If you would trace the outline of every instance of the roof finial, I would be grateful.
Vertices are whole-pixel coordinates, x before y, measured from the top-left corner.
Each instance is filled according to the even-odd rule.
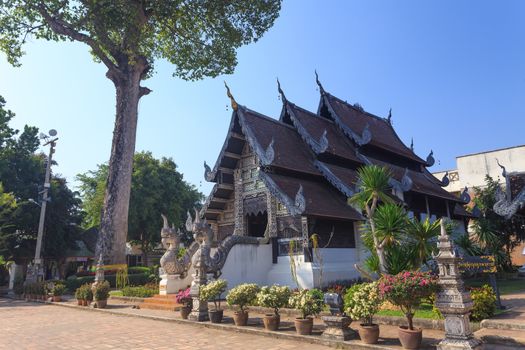
[[[281,90],[281,86],[278,77],[277,79],[278,91],[281,96],[281,97],[283,104],[287,102],[286,96],[285,95],[282,89]]]
[[[224,84],[226,88],[227,92],[227,96],[230,98],[231,102],[232,109],[235,111],[237,111],[238,107],[238,105],[230,91],[230,90],[225,80],[224,83]]]
[[[325,91],[320,81],[319,80],[318,74],[316,70],[315,69],[316,82],[320,89],[321,94],[324,94],[325,92]]]
[[[412,136],[411,141],[410,148],[413,152],[414,150],[414,140]]]
[[[390,108],[389,111],[387,118],[387,122],[391,125],[392,125],[392,108]]]

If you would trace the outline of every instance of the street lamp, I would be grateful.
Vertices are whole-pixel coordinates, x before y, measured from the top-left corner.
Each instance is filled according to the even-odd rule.
[[[37,241],[35,252],[34,265],[29,267],[27,272],[26,281],[35,282],[44,279],[42,264],[41,251],[44,227],[47,202],[49,201],[48,194],[50,187],[50,172],[52,160],[52,156],[55,151],[56,142],[58,139],[56,130],[50,129],[48,135],[41,133],[39,137],[45,142],[43,146],[51,145],[47,161],[43,191],[41,191],[42,197],[40,208],[41,207],[38,230]]]

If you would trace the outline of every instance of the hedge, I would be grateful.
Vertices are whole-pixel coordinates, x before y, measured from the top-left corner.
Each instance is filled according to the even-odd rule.
[[[146,273],[151,274],[153,273],[152,268],[148,267],[140,266],[136,266],[132,267],[128,267],[128,274],[139,274]]]
[[[87,276],[81,277],[71,276],[65,282],[66,286],[70,292],[74,292],[77,288],[86,283],[93,283],[95,279],[95,276]],[[150,281],[150,273],[139,273],[137,274],[128,274],[129,285],[144,285]],[[109,282],[111,287],[114,288],[116,287],[116,275],[105,275],[104,278]]]

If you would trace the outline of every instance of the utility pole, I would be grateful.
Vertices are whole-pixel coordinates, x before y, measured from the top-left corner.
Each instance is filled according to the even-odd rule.
[[[53,153],[55,152],[56,142],[59,138],[51,138],[57,135],[57,130],[51,129],[48,136],[42,133],[40,134],[40,138],[44,139],[46,142],[43,146],[50,145],[50,148],[46,166],[44,185],[42,193],[41,207],[38,230],[36,249],[35,250],[34,265],[29,267],[27,272],[26,281],[35,282],[44,280],[43,262],[41,256],[41,251],[43,238],[45,219],[46,207],[49,200],[49,191],[51,186],[50,181],[52,158]]]

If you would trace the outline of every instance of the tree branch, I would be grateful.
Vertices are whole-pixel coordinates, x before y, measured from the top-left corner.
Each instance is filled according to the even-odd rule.
[[[93,51],[98,58],[106,65],[109,70],[120,71],[119,69],[104,52],[98,43],[91,37],[76,30],[68,23],[62,19],[52,16],[46,9],[42,3],[38,7],[39,12],[45,21],[55,33],[69,37],[73,40],[85,43],[90,46]]]

